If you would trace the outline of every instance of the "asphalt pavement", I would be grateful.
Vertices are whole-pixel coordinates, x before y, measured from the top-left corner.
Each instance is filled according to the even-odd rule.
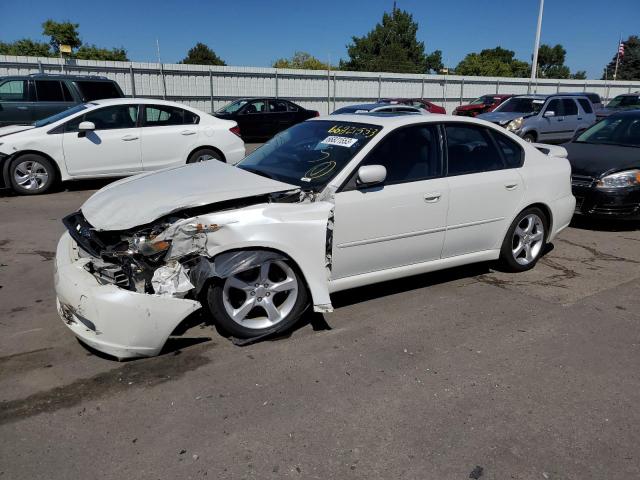
[[[523,274],[501,274],[482,264],[390,282],[333,295],[334,314],[309,314],[290,336],[245,347],[235,346],[208,325],[197,326],[171,340],[160,357],[119,363],[95,354],[78,343],[56,314],[52,277],[54,250],[63,228],[60,218],[76,209],[104,182],[82,182],[50,195],[35,197],[0,196],[0,479],[184,479],[195,478],[248,479],[289,478],[312,479],[631,479],[640,477],[640,226],[580,221],[562,233],[535,269]]]

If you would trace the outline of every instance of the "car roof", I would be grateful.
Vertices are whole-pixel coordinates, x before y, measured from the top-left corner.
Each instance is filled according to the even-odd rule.
[[[60,74],[36,73],[31,74],[17,75],[0,76],[0,80],[21,80],[36,79],[59,80],[71,80],[94,81],[102,82],[106,81],[111,82],[115,82],[115,80],[110,79],[107,77],[98,75]]]
[[[126,104],[150,104],[172,106],[194,110],[196,109],[187,105],[175,102],[165,100],[149,98],[135,97],[133,98],[126,97],[122,98],[102,99],[89,101],[86,104],[104,106]]]
[[[415,124],[420,123],[435,123],[448,122],[471,123],[487,126],[495,127],[494,125],[486,121],[469,117],[465,117],[441,114],[437,115],[424,115],[409,113],[388,113],[364,112],[366,113],[348,114],[335,114],[322,116],[313,118],[306,121],[329,121],[334,122],[339,121],[366,124],[393,128],[398,126]]]
[[[565,92],[567,93],[559,92],[560,93],[546,94],[529,94],[513,95],[512,98],[522,98],[541,99],[545,100],[549,98],[555,97],[570,96],[574,97],[579,96],[586,98],[586,94],[580,93],[573,93]]]

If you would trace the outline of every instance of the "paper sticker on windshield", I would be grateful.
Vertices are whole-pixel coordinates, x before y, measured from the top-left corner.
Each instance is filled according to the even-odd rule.
[[[356,143],[357,143],[358,139],[354,138],[335,136],[329,136],[319,143],[329,145],[340,146],[350,148]]]

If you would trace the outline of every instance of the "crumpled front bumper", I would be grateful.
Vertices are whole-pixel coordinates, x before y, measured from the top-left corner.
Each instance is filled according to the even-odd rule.
[[[198,301],[133,292],[110,284],[102,284],[83,267],[91,260],[79,256],[79,247],[69,234],[65,233],[59,241],[56,254],[54,280],[59,314],[65,323],[78,338],[97,350],[121,359],[126,358],[153,356],[158,354],[174,329],[189,315],[202,307]]]

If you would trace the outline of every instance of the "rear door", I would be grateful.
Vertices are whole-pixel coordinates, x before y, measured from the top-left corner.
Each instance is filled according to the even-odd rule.
[[[580,110],[578,118],[578,131],[584,130],[590,127],[596,120],[594,109],[592,102],[586,98],[579,98],[577,99]]]
[[[140,129],[137,124],[138,106],[129,104],[111,106],[95,109],[83,115],[76,117],[65,124],[65,131],[63,135],[63,147],[66,166],[70,174],[74,176],[98,176],[103,175],[116,176],[139,172],[142,170],[140,142]],[[83,121],[94,122],[95,130],[87,132],[78,132],[78,126]]]
[[[0,83],[0,126],[18,124],[28,124],[34,121],[33,114],[33,104],[30,100],[29,95],[28,81],[20,79],[10,79]]]
[[[190,151],[197,146],[200,133],[198,126],[199,118],[196,114],[184,109],[172,106],[162,105],[142,105],[141,130],[141,147],[142,163],[144,171],[160,169],[171,166],[185,164]]]
[[[580,124],[582,123],[582,118],[579,114],[578,106],[575,99],[571,98],[563,98],[562,101],[564,117],[564,126],[565,130],[559,140],[566,141],[570,140],[578,129]]]
[[[67,109],[75,105],[75,102],[70,91],[66,83],[59,80],[35,80],[36,102],[34,110],[34,120],[42,119]]]
[[[289,110],[287,101],[276,99],[268,100],[269,111],[271,118],[270,125],[272,129],[269,135],[274,135],[281,131],[285,130],[296,123],[295,113]]]
[[[519,145],[505,136],[481,126],[461,123],[445,124],[446,142],[447,174],[450,198],[446,233],[442,257],[446,258],[471,253],[496,249],[500,247],[503,237],[519,206],[523,196],[523,182],[517,167],[521,166],[523,152]],[[507,160],[504,151],[509,152],[510,160]]]

